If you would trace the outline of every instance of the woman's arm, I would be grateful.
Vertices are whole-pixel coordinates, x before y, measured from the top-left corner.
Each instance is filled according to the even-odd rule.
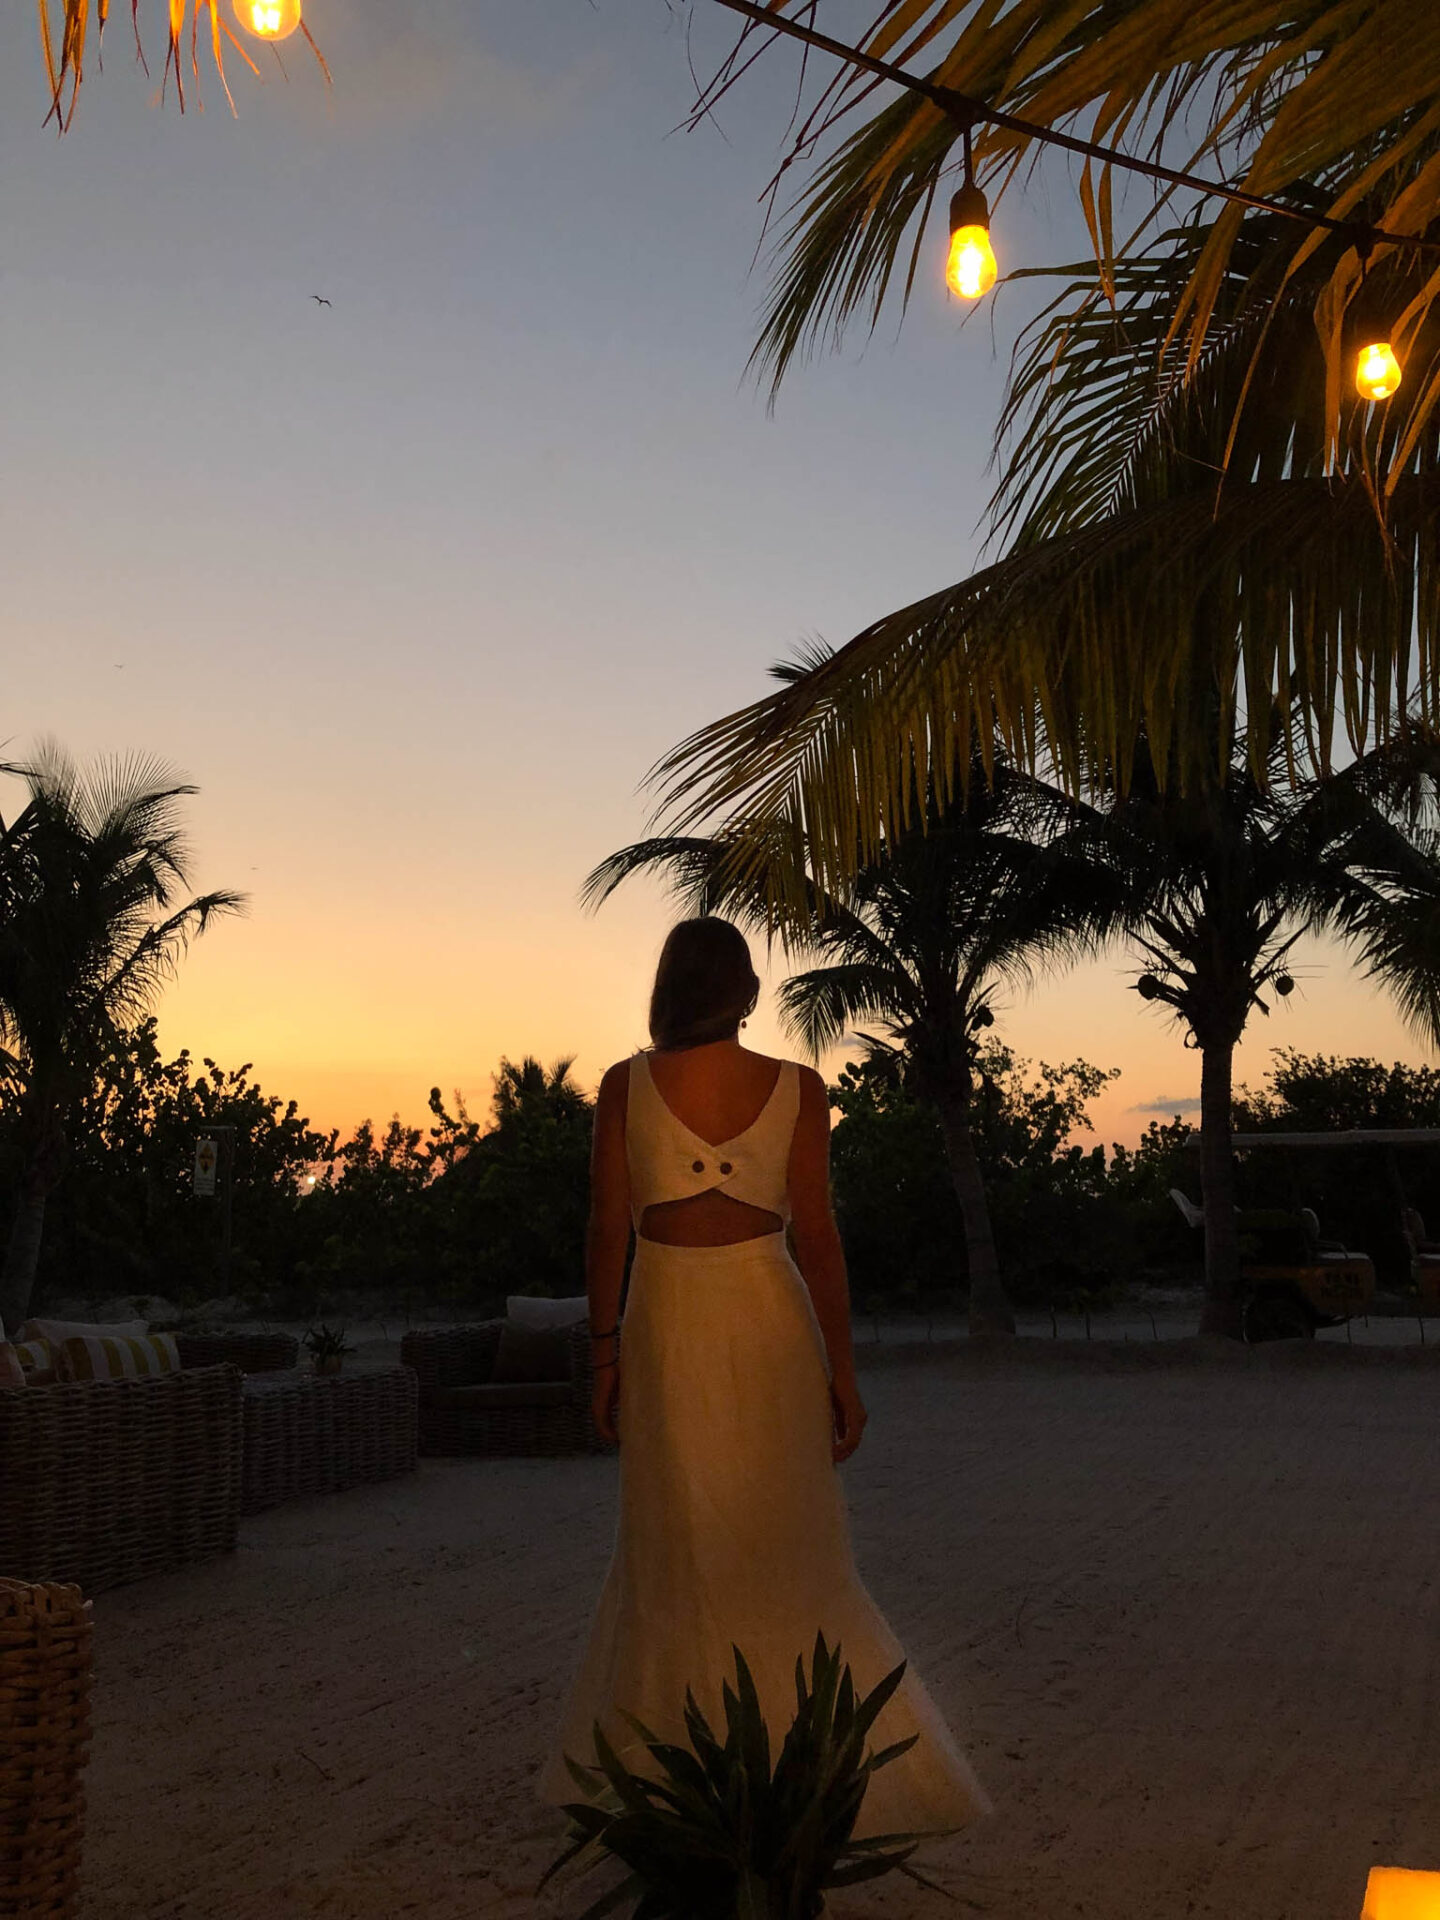
[[[830,1129],[828,1100],[820,1074],[802,1067],[799,1113],[789,1161],[789,1193],[797,1260],[809,1292],[829,1357],[836,1428],[834,1454],[837,1461],[848,1458],[859,1444],[867,1418],[855,1379],[848,1282],[844,1256],[831,1205],[829,1174]]]
[[[619,1364],[617,1326],[630,1228],[630,1194],[625,1142],[629,1063],[624,1061],[606,1071],[597,1097],[592,1138],[590,1204],[586,1249],[586,1284],[595,1373],[592,1413],[601,1438],[618,1445]]]

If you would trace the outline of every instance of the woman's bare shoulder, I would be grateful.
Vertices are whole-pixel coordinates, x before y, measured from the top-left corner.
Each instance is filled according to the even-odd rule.
[[[758,1079],[773,1076],[777,1078],[788,1067],[793,1069],[797,1077],[801,1108],[822,1111],[828,1114],[828,1096],[823,1078],[814,1068],[800,1062],[765,1054],[749,1049],[742,1049],[750,1069]]]
[[[829,1104],[828,1092],[823,1077],[815,1068],[795,1062],[799,1083],[801,1105],[822,1110],[828,1114]]]
[[[628,1058],[611,1065],[602,1076],[597,1097],[598,1101],[607,1104],[624,1101],[627,1095],[632,1061]]]
[[[799,1071],[804,1072],[804,1068],[779,1056],[767,1055],[755,1049],[739,1047],[739,1054],[752,1068],[781,1069],[787,1065],[796,1065]]]

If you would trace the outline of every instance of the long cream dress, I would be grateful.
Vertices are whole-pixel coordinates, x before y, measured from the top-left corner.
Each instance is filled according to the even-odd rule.
[[[615,1710],[624,1707],[662,1738],[686,1745],[682,1713],[687,1686],[717,1729],[723,1729],[721,1686],[733,1673],[732,1645],[740,1647],[752,1671],[776,1751],[794,1712],[796,1655],[809,1656],[818,1630],[840,1648],[864,1691],[906,1657],[854,1568],[840,1478],[832,1459],[832,1414],[825,1349],[806,1286],[781,1232],[733,1245],[679,1248],[638,1238],[624,1319],[620,1435],[620,1511],[615,1547],[586,1648],[538,1789],[551,1805],[579,1797],[561,1755],[592,1763],[594,1722],[632,1766],[644,1764],[643,1747]],[[692,1133],[664,1106],[642,1054],[631,1062],[626,1142],[635,1220],[652,1204],[715,1188],[788,1218],[784,1187],[799,1098],[798,1069],[787,1063],[763,1112],[745,1133],[716,1147]],[[876,1747],[919,1733],[917,1745],[873,1776],[856,1834],[959,1827],[990,1808],[983,1789],[912,1667],[873,1732]]]

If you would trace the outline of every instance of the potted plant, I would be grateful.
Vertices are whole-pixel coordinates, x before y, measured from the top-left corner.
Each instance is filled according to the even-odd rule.
[[[903,1662],[864,1699],[857,1699],[849,1666],[818,1635],[807,1679],[803,1657],[796,1662],[797,1712],[772,1770],[769,1735],[749,1668],[735,1647],[735,1685],[724,1684],[725,1738],[713,1732],[688,1689],[684,1708],[689,1747],[664,1743],[630,1715],[624,1716],[646,1746],[652,1768],[643,1775],[628,1768],[595,1726],[596,1767],[583,1766],[568,1756],[565,1762],[587,1799],[564,1808],[572,1822],[565,1849],[546,1871],[540,1887],[573,1862],[577,1873],[618,1861],[625,1875],[592,1903],[581,1920],[598,1920],[630,1899],[633,1920],[812,1920],[824,1910],[824,1892],[898,1871],[934,1891],[945,1892],[908,1863],[919,1840],[940,1836],[900,1832],[857,1841],[852,1832],[872,1774],[909,1749],[916,1735],[876,1752],[866,1750],[869,1731],[904,1674]]]
[[[354,1350],[346,1342],[344,1329],[333,1330],[323,1323],[307,1330],[303,1337],[303,1344],[311,1355],[313,1372],[318,1375],[338,1373],[342,1369],[344,1355]]]

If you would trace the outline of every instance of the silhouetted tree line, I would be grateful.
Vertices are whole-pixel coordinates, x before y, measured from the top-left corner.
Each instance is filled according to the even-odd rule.
[[[246,1066],[230,1070],[184,1053],[163,1059],[152,1018],[124,1037],[90,1091],[66,1177],[53,1196],[36,1301],[149,1294],[187,1305],[232,1296],[276,1317],[372,1307],[496,1311],[510,1292],[570,1294],[582,1289],[591,1103],[565,1062],[501,1061],[484,1121],[432,1088],[428,1127],[363,1123],[347,1138],[313,1129],[295,1103],[264,1092]],[[974,1126],[1004,1267],[1018,1303],[1064,1307],[1093,1303],[1143,1279],[1200,1283],[1200,1245],[1169,1198],[1170,1187],[1198,1190],[1193,1130],[1182,1117],[1152,1122],[1137,1149],[1077,1143],[1090,1128],[1088,1109],[1112,1075],[1083,1061],[1033,1068],[993,1039],[980,1051]],[[903,1055],[876,1045],[832,1084],[834,1192],[858,1305],[958,1304],[967,1286],[965,1237],[939,1118],[913,1090]],[[1342,1152],[1252,1152],[1238,1170],[1245,1205],[1316,1208],[1327,1231],[1375,1254],[1383,1279],[1403,1290],[1406,1276],[1398,1207],[1440,1198],[1440,1148],[1411,1147]],[[1260,1091],[1239,1090],[1234,1121],[1245,1130],[1440,1125],[1440,1070],[1279,1051]],[[221,1203],[193,1192],[195,1142],[221,1125],[236,1129],[233,1246],[228,1262],[221,1244]],[[13,1194],[24,1150],[17,1108],[0,1100],[0,1184]]]
[[[363,1122],[348,1139],[314,1129],[293,1102],[265,1093],[245,1065],[231,1071],[186,1053],[164,1060],[152,1018],[119,1039],[73,1126],[70,1164],[52,1196],[35,1300],[150,1294],[188,1305],[234,1295],[271,1314],[306,1314],[362,1294],[383,1305],[494,1304],[512,1291],[573,1292],[580,1288],[592,1103],[571,1079],[568,1061],[546,1070],[533,1060],[500,1063],[486,1124],[431,1089],[429,1127]],[[197,1140],[221,1126],[235,1128],[231,1251],[225,1255],[221,1198],[195,1195],[193,1173]],[[14,1194],[24,1143],[17,1104],[0,1095],[0,1190]]]

